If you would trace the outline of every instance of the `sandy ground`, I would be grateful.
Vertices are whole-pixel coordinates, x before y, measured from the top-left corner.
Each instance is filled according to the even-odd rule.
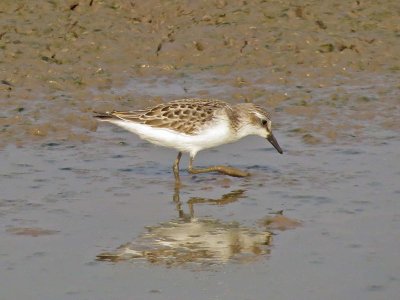
[[[393,119],[393,109],[398,105],[399,81],[400,25],[398,21],[400,5],[398,1],[343,1],[338,3],[333,1],[189,1],[144,1],[4,1],[0,4],[0,94],[2,105],[0,117],[0,144],[4,146],[11,143],[23,144],[33,140],[67,140],[88,141],[97,125],[91,116],[92,109],[135,108],[178,97],[219,97],[231,102],[254,101],[297,117],[302,116],[306,121],[293,128],[285,127],[311,143],[320,142],[322,137],[326,137],[325,142],[334,142],[345,131],[354,136],[360,136],[365,126],[353,119],[372,120],[397,131],[400,124]],[[147,87],[161,78],[165,79],[164,85],[179,82],[180,90],[171,95],[166,91],[156,95]],[[202,88],[194,91],[185,88],[185,79],[197,81]],[[356,86],[365,91],[354,94],[349,86]],[[343,107],[349,112],[342,118]]]

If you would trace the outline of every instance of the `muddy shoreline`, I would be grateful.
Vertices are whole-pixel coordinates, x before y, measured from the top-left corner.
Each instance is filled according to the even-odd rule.
[[[95,0],[58,2],[4,1],[0,4],[0,94],[2,105],[0,116],[0,143],[2,147],[9,144],[25,145],[33,141],[89,141],[98,124],[91,118],[92,110],[115,108],[133,109],[176,98],[193,97],[218,97],[231,102],[254,101],[282,114],[286,113],[299,120],[296,127],[282,121],[286,134],[294,134],[308,143],[330,143],[345,139],[337,132],[349,130],[353,136],[363,136],[365,125],[355,119],[373,120],[392,131],[399,128],[392,115],[398,102],[398,83],[400,66],[398,56],[400,52],[398,14],[399,5],[397,1],[386,1],[384,6],[371,0],[336,4],[327,1],[321,4],[310,0],[293,5],[290,1],[213,1],[204,3],[176,1],[161,4],[156,1],[141,3],[126,1],[119,3]],[[353,91],[357,85],[373,91],[364,94]],[[324,118],[333,113],[345,118],[328,121]],[[155,83],[165,85],[164,92],[154,91]],[[320,127],[333,128],[326,132],[317,133]],[[171,86],[180,86],[171,92]],[[334,129],[340,123],[343,129]]]

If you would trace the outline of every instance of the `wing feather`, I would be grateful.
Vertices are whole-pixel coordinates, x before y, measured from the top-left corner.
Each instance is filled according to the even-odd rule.
[[[112,116],[124,120],[136,122],[158,128],[166,128],[186,133],[187,134],[196,134],[205,123],[213,118],[218,111],[226,108],[230,108],[228,104],[222,101],[205,99],[181,99],[162,104],[142,110],[130,111],[115,111],[109,114]]]

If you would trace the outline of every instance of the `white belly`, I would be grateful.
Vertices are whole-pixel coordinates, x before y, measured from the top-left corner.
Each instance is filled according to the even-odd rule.
[[[222,121],[196,135],[190,135],[177,132],[172,130],[160,128],[154,128],[146,125],[120,120],[110,120],[110,122],[138,135],[143,139],[157,145],[176,149],[183,152],[189,152],[192,157],[199,151],[235,141],[238,139],[232,132],[225,122]]]

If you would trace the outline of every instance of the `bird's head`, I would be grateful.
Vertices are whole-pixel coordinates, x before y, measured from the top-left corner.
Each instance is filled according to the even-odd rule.
[[[242,135],[249,135],[251,134],[260,136],[267,139],[280,154],[284,153],[283,152],[276,139],[272,131],[272,124],[270,114],[261,107],[257,105],[249,103],[245,103],[247,104],[242,104],[242,111],[245,112],[246,116],[248,119],[248,125],[241,130],[246,133]],[[242,116],[242,119],[246,117]]]

